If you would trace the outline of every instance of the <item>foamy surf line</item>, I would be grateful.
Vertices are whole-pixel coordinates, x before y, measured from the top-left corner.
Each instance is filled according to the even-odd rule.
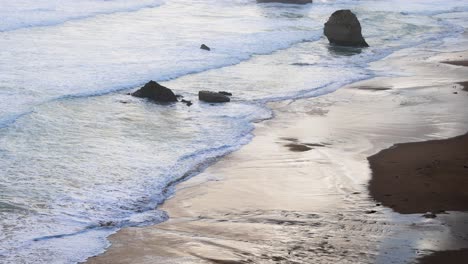
[[[2,19],[0,23],[0,33],[26,28],[37,27],[46,27],[58,25],[70,21],[86,19],[101,15],[107,15],[122,12],[134,12],[146,8],[154,8],[160,6],[165,3],[161,0],[139,0],[130,2],[121,0],[113,1],[97,1],[93,0],[79,1],[68,0],[67,2],[57,0],[51,1],[40,0],[31,2],[2,0],[0,3],[0,15]],[[23,21],[26,16],[29,21]],[[56,7],[62,7],[59,9]]]
[[[250,54],[246,54],[241,57],[231,57],[226,61],[212,65],[204,68],[175,72],[163,75],[154,74],[152,78],[156,79],[163,82],[179,78],[183,76],[205,72],[235,65],[250,60],[252,57],[260,55],[269,55],[281,50],[287,49],[304,42],[317,41],[321,39],[321,31],[316,31],[307,38],[301,38],[288,42],[281,43],[271,49],[258,50]],[[447,28],[451,28],[453,31],[442,31],[437,34],[428,34],[425,38],[418,40],[413,43],[408,43],[399,47],[379,50],[375,55],[357,59],[357,63],[364,67],[369,63],[380,60],[399,50],[417,46],[427,42],[435,41],[439,41],[444,38],[453,37],[463,33],[463,28],[452,23],[441,22]],[[50,99],[36,104],[37,106],[58,100],[67,100],[77,98],[100,96],[121,91],[132,89],[143,85],[149,78],[145,78],[134,83],[121,85],[97,91],[85,92],[65,95]],[[291,99],[296,99],[310,92],[321,88],[328,85],[322,85],[321,87],[303,90],[299,91],[295,94],[287,96],[287,95],[273,97],[260,100],[265,102]],[[27,111],[0,118],[0,128],[13,124],[19,118],[32,112],[32,109],[28,109]],[[369,71],[366,77],[358,77],[355,81],[372,78],[375,76]],[[329,61],[325,66],[330,68]],[[444,14],[444,12],[439,12],[436,14]],[[348,82],[342,84],[348,84]]]
[[[141,86],[150,79],[154,79],[160,81],[168,81],[188,75],[200,73],[207,71],[232,66],[241,63],[250,59],[254,56],[271,54],[276,51],[286,49],[298,43],[306,41],[316,41],[320,39],[321,32],[309,32],[309,36],[303,36],[303,32],[295,32],[297,33],[288,34],[290,37],[266,48],[262,45],[253,44],[253,49],[239,54],[233,54],[228,50],[222,50],[218,53],[204,61],[205,67],[196,68],[191,65],[181,70],[179,65],[173,65],[172,67],[164,69],[162,74],[159,70],[161,69],[156,69],[154,73],[147,74],[143,77],[136,76],[138,80],[132,80],[131,83],[112,85],[112,87],[99,90],[89,91],[67,94],[46,99],[42,101],[26,104],[30,106],[22,112],[9,114],[0,118],[0,128],[13,124],[19,118],[32,112],[35,108],[30,108],[32,104],[35,107],[55,101],[60,100],[65,100],[78,98],[100,96],[121,91],[132,89]],[[248,39],[258,39],[273,37],[273,34],[265,33],[264,35],[260,34],[256,34],[248,37]],[[221,59],[215,58],[220,56]],[[215,49],[212,53],[216,53]]]
[[[251,133],[253,129],[252,123],[271,118],[271,112],[265,108],[263,114],[251,116],[250,119],[245,116],[242,118],[245,128],[243,133],[239,135],[233,140],[237,144],[225,145],[209,149],[200,150],[181,157],[173,167],[167,169],[163,174],[172,176],[165,177],[163,182],[159,182],[157,186],[151,186],[161,190],[159,196],[152,197],[152,201],[146,204],[134,214],[117,221],[110,220],[101,222],[86,226],[84,229],[76,231],[72,233],[63,233],[38,237],[23,242],[19,245],[15,246],[15,250],[27,251],[41,243],[41,248],[57,247],[59,245],[74,245],[75,250],[74,254],[67,256],[66,259],[57,259],[49,263],[74,263],[84,261],[90,256],[96,255],[102,253],[105,248],[110,245],[104,239],[122,228],[128,227],[145,226],[161,223],[169,218],[164,211],[160,211],[155,208],[173,194],[173,189],[176,184],[200,173],[206,168],[217,161],[222,157],[237,150],[242,146],[248,143],[253,137]],[[1,250],[0,256],[9,256],[9,250]],[[185,168],[185,171],[178,175],[176,174],[180,167]],[[86,241],[86,245],[79,243],[79,241]],[[80,249],[76,250],[77,244],[80,244]]]

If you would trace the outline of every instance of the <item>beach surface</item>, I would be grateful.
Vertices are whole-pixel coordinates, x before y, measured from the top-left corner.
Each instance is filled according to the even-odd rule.
[[[458,212],[466,210],[466,172],[464,165],[468,160],[466,153],[467,135],[442,141],[468,132],[467,110],[468,94],[459,83],[466,80],[468,68],[440,62],[464,60],[468,57],[467,51],[429,57],[409,57],[410,51],[396,53],[372,66],[383,71],[389,67],[405,72],[404,76],[381,77],[353,84],[327,95],[308,99],[282,101],[268,104],[276,114],[273,119],[257,123],[252,142],[241,149],[223,158],[200,174],[176,186],[175,195],[159,207],[170,215],[169,221],[154,226],[125,228],[109,238],[113,245],[102,255],[89,259],[87,263],[367,263],[408,263],[422,257],[421,263],[439,263],[436,258],[455,259],[466,251],[452,251],[468,247],[468,213]],[[435,218],[422,217],[422,212],[446,211]],[[442,201],[424,198],[428,191],[435,192]],[[407,177],[394,178],[390,168]],[[425,257],[433,251],[452,250]],[[394,164],[396,158],[405,160],[404,164]],[[390,148],[394,144],[424,141],[428,142],[403,144]],[[426,155],[423,150],[438,156]],[[447,171],[449,179],[444,178]]]

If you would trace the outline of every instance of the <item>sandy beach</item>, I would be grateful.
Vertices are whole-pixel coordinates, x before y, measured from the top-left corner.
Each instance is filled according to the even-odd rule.
[[[408,53],[401,52],[373,65],[376,69],[397,68],[408,74],[401,77],[382,77],[353,84],[328,95],[315,98],[283,101],[269,104],[276,115],[272,120],[257,123],[252,142],[241,149],[223,158],[200,174],[178,185],[174,196],[165,202],[161,209],[167,211],[171,219],[161,224],[147,227],[125,228],[111,237],[112,246],[102,255],[89,259],[87,263],[368,263],[408,263],[436,251],[455,250],[468,247],[468,214],[459,211],[466,211],[466,189],[467,135],[442,141],[468,132],[467,109],[468,95],[458,83],[466,81],[468,70],[459,63],[446,64],[442,61],[466,60],[468,52],[445,54],[424,58],[408,59]],[[454,255],[459,258],[465,251],[445,251],[423,258],[421,263],[439,263],[438,259],[448,260]],[[421,217],[427,211],[438,213],[436,218]],[[403,176],[398,178],[390,177],[395,171]],[[424,142],[398,145],[392,145],[406,142]],[[428,192],[434,195],[435,199],[428,198]],[[427,156],[423,149],[434,154]],[[451,172],[446,179],[445,172]]]

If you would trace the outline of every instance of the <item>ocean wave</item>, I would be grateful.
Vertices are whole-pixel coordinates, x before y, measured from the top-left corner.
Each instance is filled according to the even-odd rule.
[[[22,0],[16,1],[0,0],[0,15],[2,19],[0,22],[0,32],[16,30],[24,28],[37,27],[52,26],[64,23],[68,21],[90,18],[95,16],[120,12],[133,12],[145,8],[154,8],[160,6],[163,2],[160,0],[139,0],[133,1],[115,0],[111,1],[105,0],[69,0],[65,1],[61,0]]]

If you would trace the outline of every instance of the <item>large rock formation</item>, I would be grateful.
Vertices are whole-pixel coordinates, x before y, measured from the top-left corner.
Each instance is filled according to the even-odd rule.
[[[277,3],[294,4],[308,4],[314,2],[311,0],[257,0],[257,3]]]
[[[223,94],[215,92],[207,91],[199,91],[199,100],[202,101],[213,103],[219,103],[230,102],[230,98],[227,96]]]
[[[361,32],[361,26],[355,14],[348,10],[339,10],[334,12],[329,19],[325,24],[324,33],[328,39],[330,43],[343,46],[363,47],[367,47],[369,46],[364,39]]]
[[[151,81],[147,83],[142,88],[131,94],[133,96],[142,98],[146,98],[159,102],[176,102],[177,98],[175,94],[168,88],[161,85],[154,81]]]

